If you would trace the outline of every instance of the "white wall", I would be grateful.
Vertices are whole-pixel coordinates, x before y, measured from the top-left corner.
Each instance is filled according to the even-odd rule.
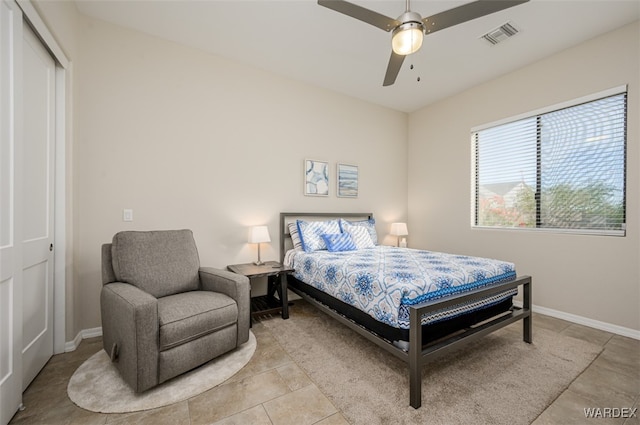
[[[640,221],[639,217],[640,177],[639,121],[640,27],[637,22],[545,59],[482,85],[478,86],[411,114],[409,120],[409,187],[408,191],[409,227],[412,245],[423,248],[493,257],[515,262],[519,273],[533,276],[533,301],[535,305],[634,330],[640,330]],[[471,229],[471,128],[628,83],[627,196],[627,237],[586,236],[516,231]]]
[[[80,54],[76,59],[76,114],[75,157],[76,205],[74,227],[77,234],[74,262],[79,277],[75,289],[80,327],[85,329],[100,326],[99,302],[100,280],[100,246],[120,230],[192,228],[203,264],[217,267],[256,260],[257,248],[246,243],[249,225],[268,224],[273,243],[262,247],[262,259],[278,259],[278,214],[282,211],[373,211],[378,221],[378,232],[384,237],[391,221],[406,218],[407,115],[241,65],[203,52],[89,18],[81,18]],[[303,196],[303,160],[307,158],[327,160],[331,168],[331,192],[328,198]],[[359,195],[356,200],[335,197],[335,162],[344,162],[359,165]],[[134,222],[122,222],[122,208],[134,209]]]

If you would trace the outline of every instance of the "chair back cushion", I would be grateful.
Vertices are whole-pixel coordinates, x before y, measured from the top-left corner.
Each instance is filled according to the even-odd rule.
[[[112,243],[104,243],[101,248],[102,259],[101,263],[102,269],[102,281],[103,285],[113,282],[117,281],[113,270],[112,251]]]
[[[129,283],[158,298],[187,291],[197,290],[200,286],[199,275],[199,256],[191,230],[170,230],[168,231],[125,231],[117,233],[113,238],[112,245],[112,257],[113,269],[116,279],[121,282]]]

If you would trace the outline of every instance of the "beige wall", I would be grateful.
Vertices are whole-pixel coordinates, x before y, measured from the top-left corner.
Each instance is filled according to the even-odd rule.
[[[534,301],[536,305],[639,330],[640,219],[638,209],[640,151],[638,147],[638,24],[629,26],[452,97],[409,116],[254,69],[195,50],[77,15],[71,2],[36,1],[35,5],[72,62],[69,104],[67,166],[68,207],[67,340],[73,339],[80,330],[100,326],[98,294],[100,289],[99,246],[121,229],[193,228],[203,264],[217,266],[253,260],[257,252],[245,242],[248,225],[268,224],[274,242],[263,249],[263,258],[277,258],[277,213],[284,210],[327,211],[373,210],[379,221],[378,230],[388,243],[394,243],[387,235],[389,222],[409,218],[411,246],[489,256],[515,261],[520,272],[534,276]],[[626,238],[470,230],[470,127],[629,83],[628,197],[628,229]],[[329,199],[302,196],[302,162],[305,157],[330,161],[333,175],[338,160],[360,165],[360,195],[357,200],[336,198],[333,185]],[[122,223],[122,208],[134,209],[134,223]],[[611,272],[599,265],[609,263]]]
[[[193,229],[203,265],[224,267],[228,264],[253,261],[257,254],[256,248],[247,244],[249,225],[268,224],[273,242],[262,247],[262,258],[278,260],[278,214],[282,211],[374,211],[378,220],[378,230],[384,237],[391,221],[406,217],[406,165],[407,115],[287,79],[156,38],[83,17],[80,34],[80,54],[76,59],[75,169],[76,201],[74,228],[77,234],[74,261],[78,273],[75,288],[79,329],[99,327],[100,246],[120,230],[187,228]],[[331,192],[328,198],[303,196],[303,160],[307,158],[327,160],[331,169]],[[335,166],[338,161],[359,165],[359,195],[356,200],[335,197]],[[133,208],[134,222],[122,222],[122,208]]]
[[[533,300],[535,305],[635,330],[640,330],[640,268],[640,225],[639,212],[640,182],[639,97],[640,30],[638,22],[589,41],[411,114],[409,120],[409,188],[408,193],[409,225],[411,244],[421,248],[495,257],[515,262],[519,273],[531,275],[534,279]],[[586,236],[516,231],[471,229],[471,153],[470,128],[594,93],[628,83],[627,200],[627,237]]]

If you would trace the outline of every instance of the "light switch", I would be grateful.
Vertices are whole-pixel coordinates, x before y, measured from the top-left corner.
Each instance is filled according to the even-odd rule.
[[[133,210],[131,209],[124,209],[123,212],[123,221],[128,222],[133,221]]]

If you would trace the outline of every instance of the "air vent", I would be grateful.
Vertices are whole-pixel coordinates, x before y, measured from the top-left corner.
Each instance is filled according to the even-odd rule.
[[[519,32],[513,25],[512,23],[508,22],[482,36],[482,38],[486,40],[493,45],[495,45],[513,36]]]

